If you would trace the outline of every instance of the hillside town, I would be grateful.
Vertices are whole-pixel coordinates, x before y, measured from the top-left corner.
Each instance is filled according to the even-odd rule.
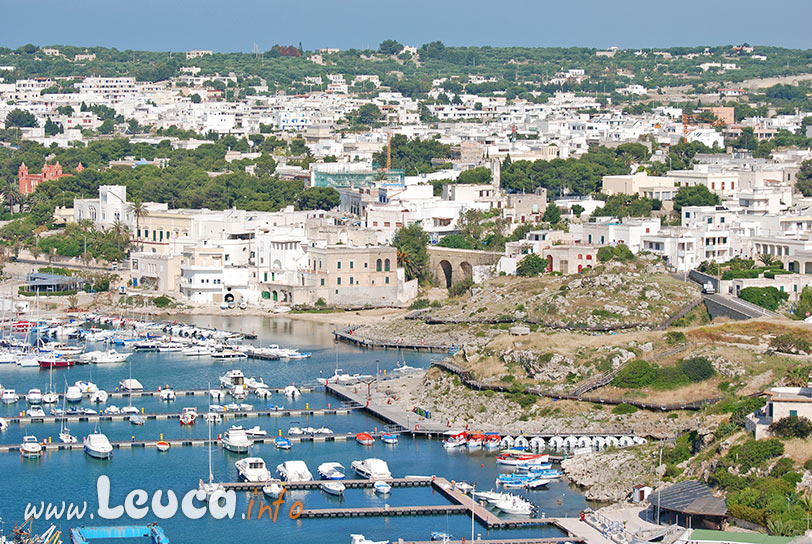
[[[443,438],[443,449],[484,453],[464,466],[467,480],[486,470],[488,436],[500,451],[496,464],[517,467],[514,475],[499,474],[495,484],[522,490],[526,498],[498,494],[502,509],[427,471],[453,468],[454,458],[414,472],[431,476],[366,477],[370,497],[385,496],[395,487],[430,486],[454,503],[446,508],[399,506],[399,515],[462,514],[490,529],[550,525],[550,538],[499,542],[806,543],[812,504],[812,78],[802,50],[743,45],[662,49],[464,48],[434,42],[415,47],[387,39],[375,51],[285,46],[232,55],[197,49],[168,54],[64,46],[0,48],[0,309],[10,334],[40,329],[77,343],[101,338],[112,361],[134,341],[145,350],[271,364],[287,383],[268,388],[254,375],[256,401],[225,376],[213,388],[202,370],[185,396],[236,400],[217,414],[255,414],[295,419],[287,432],[249,429],[284,452],[306,440],[333,448],[340,435],[301,425],[311,418],[345,415],[375,432],[341,431],[360,445]],[[272,497],[269,490],[241,473],[228,488]],[[313,354],[279,346],[277,320],[286,319],[283,339],[312,342]],[[352,507],[306,510],[309,517],[361,517]],[[562,496],[527,507],[535,485]],[[133,404],[130,374],[110,391]],[[290,491],[325,488],[308,471]],[[208,439],[172,445],[230,445],[209,426]],[[117,448],[154,445],[128,432]],[[391,505],[381,502],[362,515],[390,517]],[[324,368],[294,366],[313,355]],[[433,531],[431,539],[452,542],[448,533]],[[297,320],[314,328],[293,335]],[[162,402],[170,385],[155,381]],[[353,544],[379,544],[353,533]],[[3,351],[20,347],[0,336]],[[188,406],[176,419],[194,419]],[[209,483],[215,485],[209,448]]]

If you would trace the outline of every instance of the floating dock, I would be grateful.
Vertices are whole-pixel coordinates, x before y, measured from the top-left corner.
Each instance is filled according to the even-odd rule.
[[[393,478],[384,480],[393,487],[403,488],[406,487],[426,487],[430,486],[432,482],[431,478],[425,477],[415,477],[413,478]],[[320,489],[323,484],[330,480],[312,480],[314,481],[292,482],[283,482],[282,485],[288,490],[309,490]],[[263,486],[267,485],[267,483],[259,483],[245,482],[240,482],[222,483],[225,488],[238,491],[255,491],[260,492]],[[367,488],[372,488],[376,481],[365,479],[340,480],[348,489]]]
[[[95,527],[75,527],[70,530],[71,544],[90,544],[91,540],[103,539],[140,538],[148,537],[153,544],[170,544],[170,542],[161,528],[155,524],[143,526],[117,526]]]

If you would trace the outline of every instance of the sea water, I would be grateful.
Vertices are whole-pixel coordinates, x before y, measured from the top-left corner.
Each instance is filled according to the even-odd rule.
[[[464,515],[376,518],[290,519],[291,503],[299,501],[308,509],[319,508],[450,504],[448,500],[430,488],[395,488],[383,498],[369,489],[349,489],[343,497],[333,497],[318,490],[290,492],[278,511],[276,521],[255,519],[260,504],[272,505],[263,495],[238,491],[235,517],[218,520],[208,515],[196,521],[185,518],[180,510],[171,519],[158,519],[151,510],[144,519],[103,520],[98,517],[97,479],[105,474],[111,481],[110,506],[121,505],[130,491],[143,488],[151,498],[156,490],[175,492],[179,500],[208,476],[208,448],[199,446],[175,446],[163,454],[154,448],[118,448],[110,460],[93,460],[80,450],[45,452],[41,460],[23,460],[17,453],[0,453],[0,471],[5,492],[0,495],[0,513],[6,530],[23,519],[27,504],[88,503],[82,520],[37,520],[34,527],[41,531],[54,522],[66,537],[69,527],[159,522],[173,543],[224,542],[257,543],[273,538],[281,542],[316,543],[349,542],[349,533],[361,533],[373,540],[428,540],[431,531],[447,531],[456,538],[471,537],[471,518]],[[127,363],[79,366],[52,371],[56,392],[78,380],[90,380],[109,392],[132,373],[148,390],[169,385],[174,389],[217,388],[221,374],[238,367],[248,376],[261,376],[270,387],[314,384],[319,377],[330,377],[337,365],[347,373],[388,374],[403,359],[409,366],[426,367],[437,354],[365,350],[333,342],[331,325],[285,318],[227,318],[199,316],[184,320],[198,325],[257,333],[256,344],[277,344],[313,353],[311,359],[288,361],[216,360],[206,357],[186,357],[179,353],[134,353]],[[362,446],[352,441],[294,443],[291,450],[278,450],[271,444],[254,444],[249,455],[263,458],[271,472],[285,460],[304,460],[316,478],[318,465],[332,460],[347,467],[347,478],[352,478],[351,461],[375,456],[387,461],[393,476],[434,476],[476,484],[477,489],[492,489],[500,468],[495,463],[495,454],[484,451],[446,451],[439,441],[402,436],[398,445]],[[384,423],[358,410],[347,414],[303,416],[266,416],[232,419],[211,426],[214,438],[234,424],[260,427],[273,437],[293,426],[328,427],[338,434],[383,429]],[[97,426],[111,441],[207,438],[209,430],[202,419],[192,426],[181,426],[177,419],[148,421],[141,427],[126,422],[68,422],[72,433],[80,439]],[[583,497],[561,480],[552,482],[547,490],[517,491],[537,505],[541,516],[575,516],[586,507]],[[342,401],[319,389],[293,400],[275,392],[270,399],[247,398],[256,411],[276,404],[292,410],[337,408]],[[50,372],[0,364],[0,383],[23,395],[32,387],[48,390]],[[173,402],[162,402],[156,397],[135,397],[130,402],[145,413],[178,412],[189,405],[205,411],[211,401],[207,396],[180,396]],[[2,445],[18,445],[25,433],[57,441],[59,423],[12,424],[0,437]],[[237,482],[235,462],[243,456],[212,447],[212,470],[216,481]],[[560,530],[550,527],[488,531],[477,523],[473,531],[485,538],[560,536]],[[15,405],[0,405],[0,416],[14,416],[28,407],[23,399]],[[106,405],[92,405],[86,398],[80,405],[99,410],[108,405],[125,406],[130,400],[110,397]],[[241,518],[253,500],[253,520]]]

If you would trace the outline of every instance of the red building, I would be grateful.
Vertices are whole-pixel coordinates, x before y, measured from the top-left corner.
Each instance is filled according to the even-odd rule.
[[[18,171],[19,183],[19,190],[22,195],[27,195],[33,193],[39,184],[43,182],[58,179],[65,176],[69,176],[71,174],[64,174],[61,166],[59,162],[52,165],[47,164],[43,166],[40,174],[30,174],[27,167],[24,162],[20,166]],[[84,168],[80,162],[76,169],[80,173]]]

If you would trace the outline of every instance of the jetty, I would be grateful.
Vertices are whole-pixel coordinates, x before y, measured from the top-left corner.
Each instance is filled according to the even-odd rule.
[[[422,352],[432,352],[453,353],[457,348],[456,346],[444,344],[424,343],[410,343],[393,340],[388,341],[371,339],[363,336],[359,336],[354,334],[358,326],[339,329],[333,331],[334,338],[339,341],[351,344],[368,349],[397,350],[406,350]]]
[[[393,487],[403,488],[406,487],[427,487],[433,484],[431,477],[412,477],[410,478],[392,478],[384,480]],[[310,481],[290,482],[283,482],[282,485],[288,490],[310,490],[319,489],[328,480],[314,480]],[[262,487],[268,484],[265,482],[249,482],[242,481],[238,482],[223,483],[224,488],[240,491],[254,491],[261,492]],[[375,480],[363,479],[346,479],[341,481],[347,489],[368,488],[373,488]]]

